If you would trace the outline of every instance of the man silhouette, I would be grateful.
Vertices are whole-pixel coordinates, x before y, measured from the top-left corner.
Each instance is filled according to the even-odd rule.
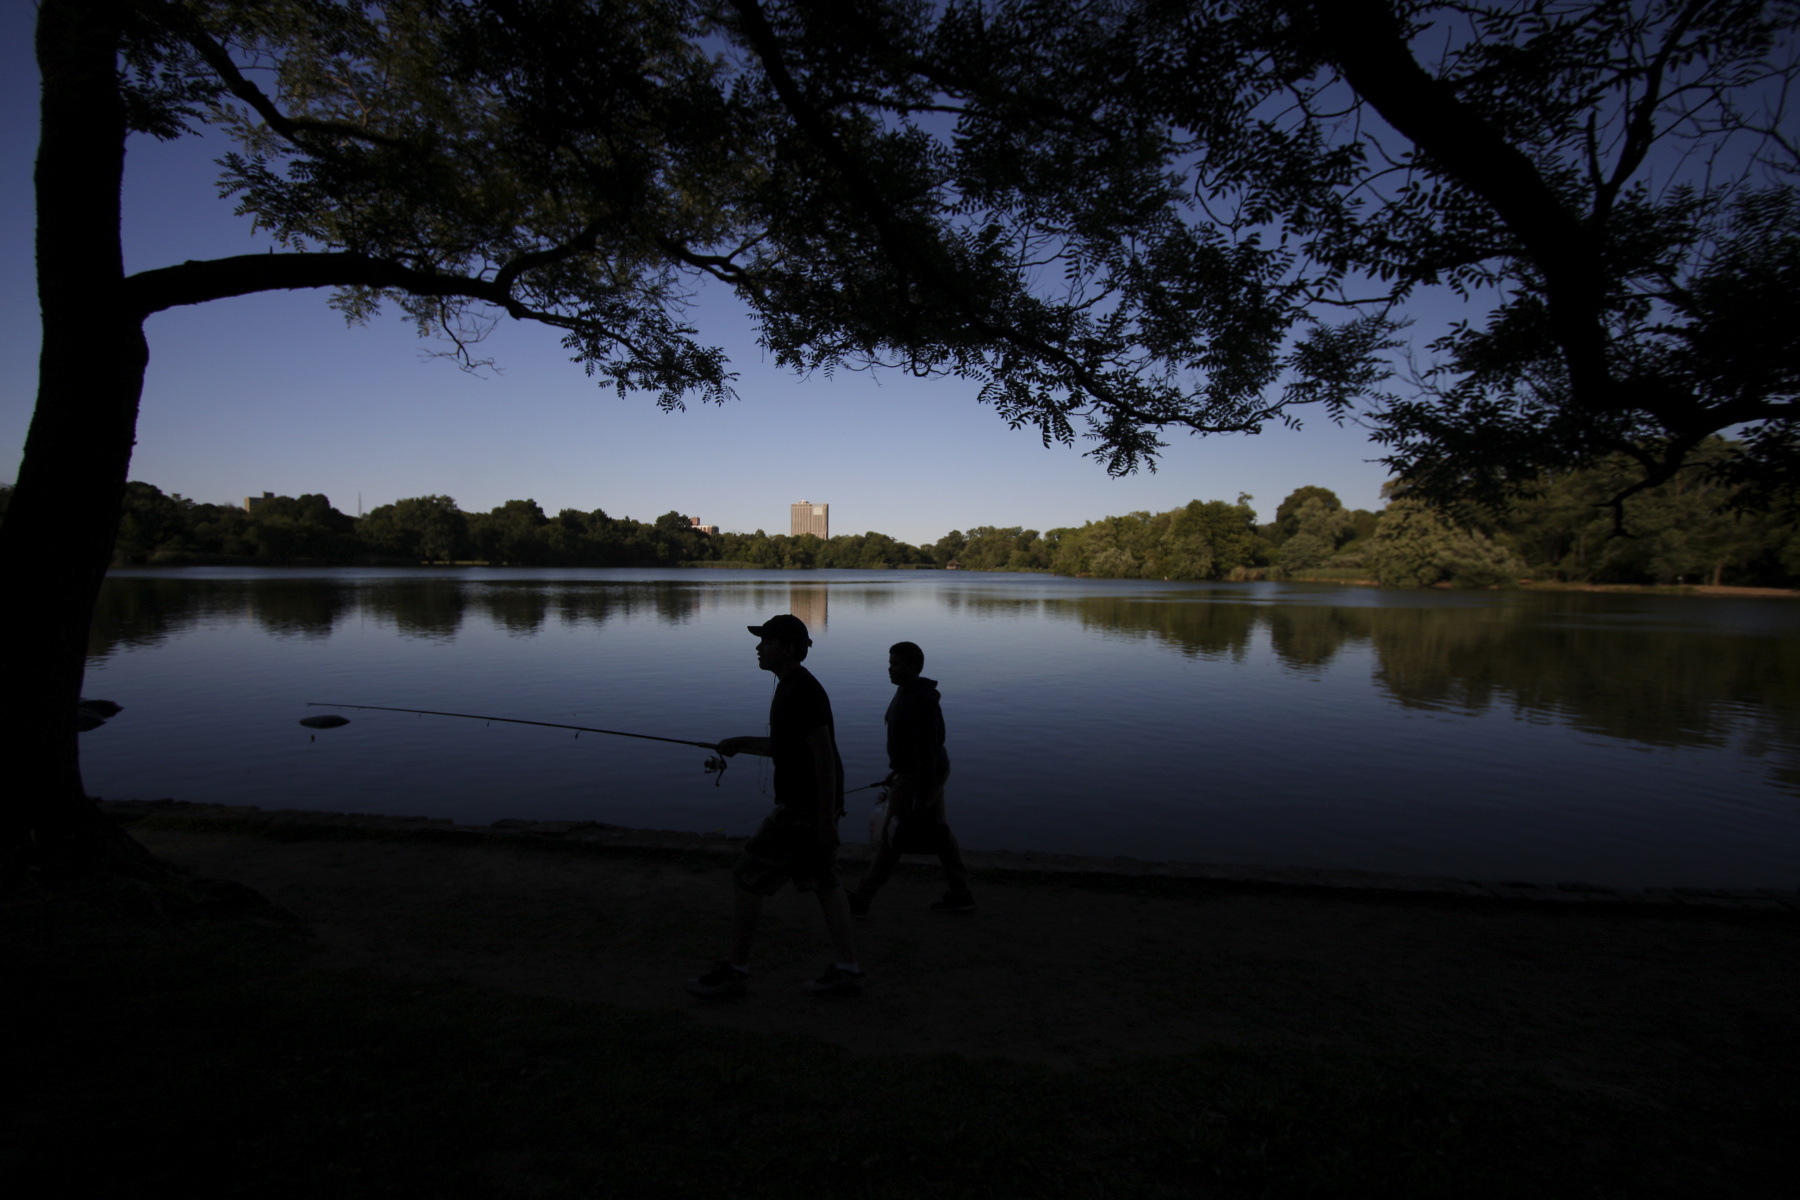
[[[863,974],[856,960],[846,899],[835,870],[838,820],[843,810],[842,770],[828,695],[803,664],[811,643],[805,624],[797,617],[783,613],[748,629],[760,639],[756,648],[758,667],[775,675],[778,682],[770,710],[768,737],[728,737],[717,744],[726,758],[743,752],[772,758],[776,805],[751,839],[733,871],[734,901],[730,949],[726,958],[686,985],[692,994],[709,998],[741,997],[747,989],[750,952],[765,897],[775,894],[790,879],[799,891],[816,894],[832,943],[833,961],[822,976],[804,985],[808,993],[851,997],[862,992]]]
[[[866,916],[873,896],[889,878],[902,853],[935,853],[941,861],[950,890],[930,907],[937,911],[963,913],[975,908],[958,842],[945,821],[944,786],[950,771],[937,681],[922,677],[923,649],[911,642],[900,642],[890,647],[888,673],[897,690],[885,714],[890,772],[888,780],[888,813],[870,869],[847,899],[852,914]]]

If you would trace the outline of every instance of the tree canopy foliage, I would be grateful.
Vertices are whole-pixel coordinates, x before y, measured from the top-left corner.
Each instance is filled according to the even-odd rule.
[[[1105,434],[1116,464],[1153,448],[1150,429],[1208,426],[1198,414],[1236,405],[1250,427],[1309,402],[1368,421],[1418,498],[1496,497],[1549,471],[1621,454],[1638,468],[1625,487],[1653,485],[1690,466],[1708,436],[1734,430],[1738,452],[1703,464],[1716,477],[1758,485],[1741,500],[1793,485],[1797,455],[1795,329],[1800,312],[1800,146],[1787,123],[1800,5],[1759,0],[1498,0],[1474,4],[1379,0],[1218,0],[1196,3],[1019,0],[949,9],[939,35],[969,56],[998,64],[962,115],[981,154],[964,160],[966,194],[1029,220],[1011,227],[1020,246],[1057,225],[1068,276],[1104,302],[1094,317],[1173,371],[1162,390],[1116,409]],[[1386,365],[1406,334],[1409,301],[1462,300],[1465,318],[1417,352],[1406,388],[1396,388]],[[1060,201],[1038,202],[1056,179],[1079,180]]]
[[[1086,431],[1111,470],[1131,471],[1156,451],[1155,430],[1170,422],[1201,431],[1255,429],[1281,406],[1266,399],[1268,353],[1310,381],[1328,331],[1309,335],[1305,352],[1282,347],[1281,312],[1262,297],[1262,257],[1246,248],[1168,249],[1149,264],[1122,259],[1127,244],[1168,224],[1176,201],[1163,159],[1173,148],[1162,115],[1110,100],[1120,64],[1110,59],[1045,61],[1025,45],[995,42],[1012,9],[946,8],[905,0],[856,3],[648,0],[169,0],[125,5],[126,106],[132,130],[172,138],[199,120],[224,126],[241,145],[223,160],[222,187],[279,242],[281,251],[145,271],[127,281],[128,303],[142,313],[269,288],[335,287],[335,305],[358,321],[393,303],[467,367],[480,365],[480,337],[501,315],[560,327],[577,362],[620,390],[649,390],[664,406],[731,395],[728,365],[683,320],[684,303],[703,279],[733,287],[755,312],[777,361],[803,369],[881,363],[972,378],[1006,418],[1067,442]],[[1073,53],[1088,24],[1070,11],[1061,49]],[[1053,85],[1061,98],[1052,109],[1035,103]],[[1009,86],[1035,71],[1027,96]]]
[[[1471,5],[1380,0],[978,0],[974,3],[624,0],[188,1],[135,5],[127,91],[134,128],[170,137],[196,117],[223,123],[240,139],[223,183],[290,253],[147,271],[131,284],[145,311],[255,288],[334,285],[343,311],[360,320],[390,301],[474,366],[480,334],[499,314],[556,324],[579,362],[618,388],[651,390],[665,406],[730,395],[729,368],[682,320],[683,300],[703,277],[729,284],[754,308],[777,360],[803,369],[879,362],[970,377],[1005,417],[1052,440],[1091,439],[1091,452],[1119,473],[1154,460],[1166,431],[1250,431],[1314,405],[1367,419],[1419,496],[1489,495],[1550,469],[1625,453],[1653,483],[1684,467],[1707,435],[1742,427],[1741,453],[1712,469],[1779,486],[1793,457],[1800,228],[1797,146],[1783,125],[1800,4],[1759,0],[1505,0]],[[1392,352],[1406,340],[1409,301],[1460,295],[1471,312],[1417,355],[1409,388],[1393,387]]]

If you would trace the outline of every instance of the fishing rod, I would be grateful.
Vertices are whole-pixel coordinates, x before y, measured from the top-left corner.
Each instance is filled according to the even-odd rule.
[[[719,749],[718,744],[600,728],[485,715],[394,707],[324,702],[306,702],[307,706],[395,712],[495,721],[569,730],[602,734],[691,746],[715,751]],[[715,787],[722,783],[722,777],[728,762],[724,755],[715,755],[707,759],[703,769],[709,774],[716,773]]]
[[[418,709],[325,702],[307,702],[308,707],[348,708],[362,710],[389,711],[425,715],[433,715],[521,724],[619,736],[692,746],[717,751],[717,744],[599,728],[493,716]],[[727,764],[725,757],[721,755],[707,759],[705,766],[706,773],[719,773],[714,786],[722,784],[722,776]],[[846,795],[887,786],[890,780],[885,778],[863,786],[847,790]]]

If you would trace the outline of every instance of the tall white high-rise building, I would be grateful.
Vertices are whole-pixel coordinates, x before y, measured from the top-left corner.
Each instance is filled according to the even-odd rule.
[[[791,504],[791,536],[796,537],[810,533],[822,539],[829,539],[828,504],[811,502],[807,500]]]

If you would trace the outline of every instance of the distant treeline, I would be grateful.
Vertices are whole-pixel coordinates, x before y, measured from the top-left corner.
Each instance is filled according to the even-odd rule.
[[[447,496],[412,497],[379,507],[360,519],[337,511],[323,495],[267,498],[247,512],[242,507],[196,503],[140,482],[129,483],[115,553],[116,564],[296,563],[371,564],[474,562],[513,566],[643,567],[720,565],[774,569],[948,567],[1147,579],[1364,578],[1392,586],[1494,586],[1526,578],[1566,582],[1800,585],[1800,513],[1793,504],[1770,512],[1731,512],[1728,494],[1696,472],[1626,499],[1622,534],[1605,502],[1630,480],[1630,465],[1620,462],[1554,476],[1505,510],[1455,521],[1406,497],[1401,487],[1382,511],[1347,510],[1329,489],[1303,486],[1282,500],[1271,523],[1259,524],[1245,494],[1234,503],[1198,500],[1163,513],[1136,512],[1049,531],[985,526],[952,531],[930,545],[913,545],[876,532],[831,537],[699,532],[685,515],[671,511],[649,522],[570,509],[548,516],[534,500],[511,500],[485,513],[465,513]],[[0,515],[11,491],[0,485]]]
[[[1627,498],[1619,515],[1606,503],[1635,480],[1633,465],[1622,459],[1546,477],[1505,510],[1465,514],[1458,520],[1406,497],[1404,485],[1390,485],[1390,501],[1382,511],[1346,510],[1333,491],[1302,486],[1280,502],[1273,521],[1259,525],[1245,495],[1235,505],[1197,501],[1165,513],[1136,512],[1044,533],[1018,528],[953,532],[932,547],[933,558],[983,570],[1033,569],[1100,577],[1191,579],[1311,578],[1372,580],[1387,586],[1498,586],[1526,579],[1571,583],[1694,584],[1800,587],[1800,508],[1791,500],[1769,511],[1734,511],[1729,491],[1697,470]],[[1728,443],[1714,438],[1700,457],[1703,462],[1730,452]]]

